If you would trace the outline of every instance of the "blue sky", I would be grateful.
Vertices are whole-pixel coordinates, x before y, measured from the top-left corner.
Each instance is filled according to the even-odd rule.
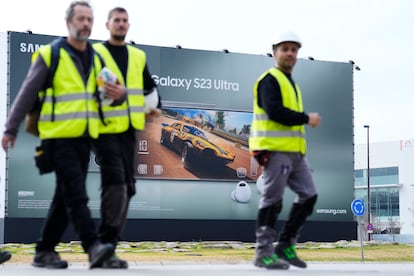
[[[179,44],[185,48],[208,50],[220,50],[225,48],[232,52],[259,54],[270,52],[270,46],[277,32],[290,29],[298,33],[304,43],[298,57],[305,58],[311,56],[318,60],[345,62],[352,60],[362,69],[354,73],[354,123],[355,143],[366,143],[366,130],[362,126],[370,124],[370,138],[372,142],[389,141],[414,138],[414,118],[411,114],[414,98],[410,81],[413,75],[414,23],[414,0],[291,0],[287,1],[269,0],[242,1],[238,0],[154,0],[149,1],[137,0],[91,0],[96,18],[92,38],[97,39],[107,39],[105,24],[107,13],[113,6],[123,6],[129,11],[131,28],[127,39],[142,44],[171,47]],[[55,35],[67,35],[64,19],[64,11],[71,1],[65,0],[13,0],[2,3],[3,14],[0,18],[0,31],[25,31],[29,29],[35,33]]]

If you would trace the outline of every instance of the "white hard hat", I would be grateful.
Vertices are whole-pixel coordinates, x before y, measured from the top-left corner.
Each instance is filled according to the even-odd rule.
[[[298,35],[293,32],[289,31],[281,33],[277,36],[276,40],[273,44],[273,46],[277,46],[282,43],[287,42],[293,42],[298,44],[300,49],[301,45],[302,47],[302,43]]]

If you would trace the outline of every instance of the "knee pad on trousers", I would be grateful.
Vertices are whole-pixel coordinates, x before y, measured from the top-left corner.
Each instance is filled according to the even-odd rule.
[[[315,195],[310,198],[306,200],[303,204],[294,203],[288,217],[287,221],[286,221],[282,232],[280,236],[279,241],[286,242],[292,242],[298,239],[300,231],[304,224],[308,216],[312,215],[313,209],[317,199],[317,195]]]
[[[317,195],[315,195],[305,201],[303,205],[304,207],[304,211],[306,212],[307,216],[311,215],[313,211],[313,209],[316,203],[317,199]]]
[[[275,224],[277,220],[278,216],[282,209],[282,201],[279,201],[274,204],[270,206],[263,208],[259,209],[258,214],[256,225],[257,227],[266,226],[273,228],[275,227]]]

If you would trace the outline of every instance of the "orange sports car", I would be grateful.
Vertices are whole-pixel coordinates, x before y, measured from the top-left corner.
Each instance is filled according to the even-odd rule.
[[[165,123],[162,124],[160,143],[168,147],[181,154],[181,160],[185,168],[187,168],[194,163],[207,161],[209,166],[214,165],[224,165],[233,162],[236,156],[232,152],[228,151],[209,141],[203,131],[194,126],[180,122],[175,122],[170,125]]]

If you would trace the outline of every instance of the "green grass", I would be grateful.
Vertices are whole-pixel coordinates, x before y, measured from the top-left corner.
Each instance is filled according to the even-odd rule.
[[[200,262],[224,262],[228,263],[249,262],[253,260],[255,252],[254,243],[228,242],[121,242],[117,249],[117,255],[122,258],[132,262],[172,262],[177,261]],[[297,245],[298,249],[298,255],[303,259],[307,261],[357,262],[362,260],[362,252],[358,242],[352,242],[324,243],[302,243]],[[414,245],[391,243],[382,243],[378,244],[370,243],[365,243],[363,249],[364,261],[369,262],[414,262]],[[9,262],[31,262],[34,254],[34,244],[5,244],[2,249],[12,252],[13,256]],[[78,242],[71,243],[61,243],[56,249],[61,255],[61,257],[71,262],[86,262],[87,258]]]

